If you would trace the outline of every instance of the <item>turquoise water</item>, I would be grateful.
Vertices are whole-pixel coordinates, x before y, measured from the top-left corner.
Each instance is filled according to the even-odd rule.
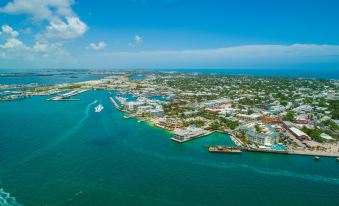
[[[27,84],[34,83],[43,84],[47,84],[52,85],[50,84],[67,83],[72,83],[97,79],[105,77],[102,75],[80,74],[77,74],[73,75],[77,78],[72,78],[71,75],[62,75],[58,74],[60,75],[46,76],[34,76],[14,77],[0,77],[0,84]],[[1,69],[0,72],[1,74]]]
[[[183,144],[178,144],[170,140],[171,134],[146,123],[138,123],[136,119],[124,119],[123,114],[117,111],[109,101],[107,91],[91,91],[78,96],[82,101],[60,102],[47,102],[44,97],[36,97],[18,101],[0,103],[0,189],[0,202],[5,199],[3,193],[9,193],[8,202],[14,199],[22,205],[179,205],[270,205],[284,206],[293,205],[339,205],[339,163],[332,158],[322,158],[317,162],[311,157],[274,154],[244,153],[240,155],[210,154],[204,146],[214,144],[233,144],[227,135],[216,134]],[[100,103],[104,105],[104,110],[100,113],[94,113],[94,107]],[[98,103],[93,103],[98,98]]]

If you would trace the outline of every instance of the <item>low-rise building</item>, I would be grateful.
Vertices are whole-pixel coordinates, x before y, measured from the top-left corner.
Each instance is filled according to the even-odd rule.
[[[311,140],[311,139],[307,134],[295,127],[291,127],[290,129],[289,127],[289,130],[297,139],[302,140]]]

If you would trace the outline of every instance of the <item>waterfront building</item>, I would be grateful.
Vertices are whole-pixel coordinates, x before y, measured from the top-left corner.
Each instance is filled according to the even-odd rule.
[[[271,146],[279,142],[279,135],[271,125],[264,124],[260,123],[248,123],[250,124],[242,125],[238,128],[246,132],[246,138],[253,142],[255,142],[260,145],[269,146]]]
[[[191,126],[183,129],[177,129],[175,132],[175,138],[181,140],[188,140],[188,139],[200,136],[206,135],[207,133],[207,131],[200,128],[194,127],[195,126]]]

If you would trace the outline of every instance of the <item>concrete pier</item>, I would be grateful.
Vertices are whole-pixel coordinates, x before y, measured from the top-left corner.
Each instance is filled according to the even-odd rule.
[[[46,100],[50,101],[77,101],[80,99],[70,99],[70,97],[83,93],[89,91],[87,90],[75,90],[71,91],[67,93],[58,95],[49,99]]]
[[[112,102],[116,109],[118,109],[119,111],[123,110],[121,108],[114,99],[113,97],[109,97],[111,102]]]

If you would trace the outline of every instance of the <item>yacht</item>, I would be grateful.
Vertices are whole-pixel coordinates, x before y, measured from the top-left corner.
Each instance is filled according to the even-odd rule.
[[[95,112],[99,113],[100,112],[105,108],[100,104],[96,107],[95,108]]]

